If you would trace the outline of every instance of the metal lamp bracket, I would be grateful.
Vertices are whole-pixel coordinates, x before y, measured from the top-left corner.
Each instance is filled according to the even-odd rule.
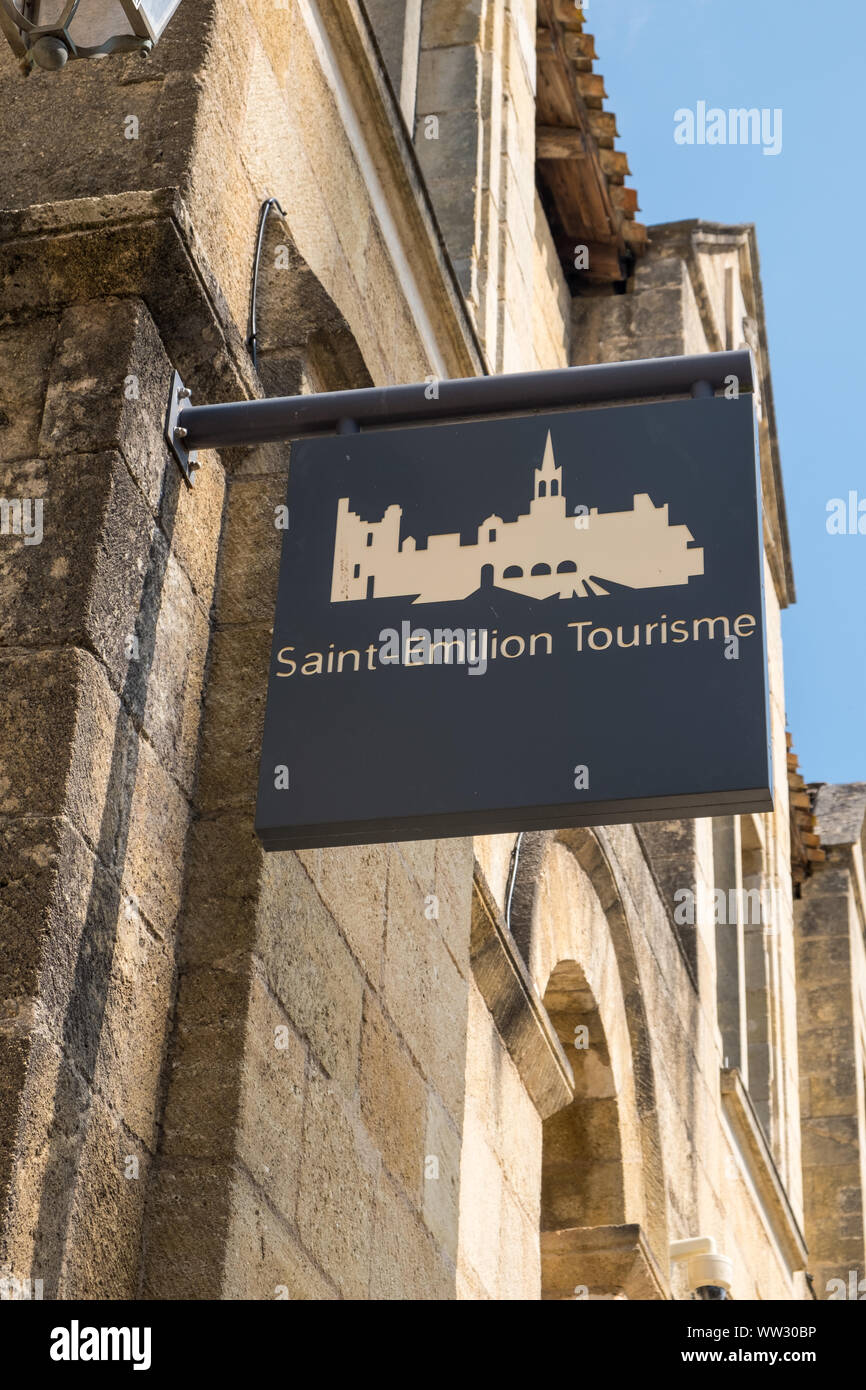
[[[185,442],[187,432],[179,423],[180,412],[188,405],[191,393],[184,385],[178,371],[173,371],[170,394],[165,426],[165,438],[180,467],[187,484],[191,487],[194,485],[194,472],[200,465],[196,450],[186,447]]]

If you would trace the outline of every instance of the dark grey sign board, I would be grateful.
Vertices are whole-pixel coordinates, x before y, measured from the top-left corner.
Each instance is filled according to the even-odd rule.
[[[266,849],[283,849],[772,810],[760,499],[752,398],[742,395],[418,426],[303,441],[293,446],[255,826]]]

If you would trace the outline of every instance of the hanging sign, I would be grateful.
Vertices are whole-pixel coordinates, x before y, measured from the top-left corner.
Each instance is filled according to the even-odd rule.
[[[760,504],[752,398],[744,395],[426,425],[307,440],[293,446],[255,826],[266,849],[281,849],[762,811],[772,809]]]

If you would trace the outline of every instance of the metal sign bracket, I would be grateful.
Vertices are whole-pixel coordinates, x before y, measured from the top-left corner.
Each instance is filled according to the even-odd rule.
[[[179,422],[180,411],[188,406],[191,393],[184,385],[178,371],[173,371],[171,386],[165,426],[165,438],[182,472],[186,482],[191,488],[194,484],[194,472],[200,466],[196,450],[186,446],[187,431]]]

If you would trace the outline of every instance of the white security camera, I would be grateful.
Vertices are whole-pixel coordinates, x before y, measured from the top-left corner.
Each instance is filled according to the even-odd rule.
[[[723,1301],[729,1298],[733,1277],[733,1261],[717,1251],[714,1239],[710,1237],[696,1237],[690,1239],[673,1242],[670,1247],[670,1257],[672,1261],[687,1261],[687,1282],[689,1290],[703,1301]]]

